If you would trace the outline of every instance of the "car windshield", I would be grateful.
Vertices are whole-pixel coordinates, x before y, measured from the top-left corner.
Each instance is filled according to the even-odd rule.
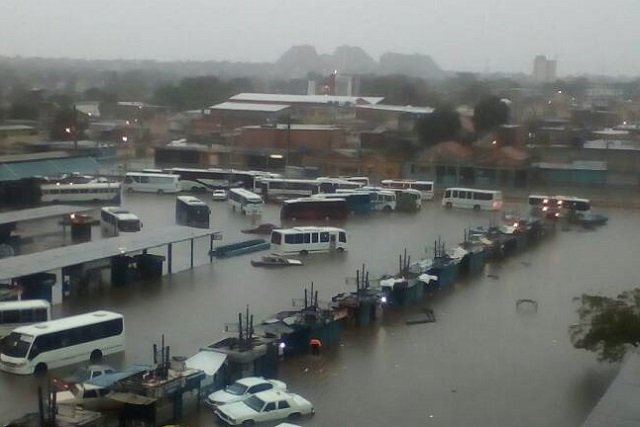
[[[16,333],[14,332],[4,339],[2,345],[2,353],[7,356],[12,357],[21,358],[26,357],[30,347],[33,340],[32,336]]]
[[[256,396],[254,395],[244,400],[244,403],[249,407],[257,412],[261,412],[265,402]]]
[[[242,395],[247,391],[248,387],[237,382],[235,382],[226,388],[226,391],[231,394],[236,395]]]

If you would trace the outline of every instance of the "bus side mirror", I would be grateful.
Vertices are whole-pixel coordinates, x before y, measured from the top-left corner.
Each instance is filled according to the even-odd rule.
[[[143,228],[143,224],[141,221],[140,226],[141,230]]]

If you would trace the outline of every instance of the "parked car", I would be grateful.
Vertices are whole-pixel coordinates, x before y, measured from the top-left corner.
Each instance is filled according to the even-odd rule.
[[[304,416],[312,416],[315,412],[313,405],[307,400],[298,394],[275,390],[260,392],[241,401],[218,406],[215,413],[220,420],[230,425],[247,425],[262,422],[286,419],[294,420]]]
[[[216,189],[218,190],[214,190],[212,194],[212,200],[214,200],[223,201],[227,199],[227,194],[226,190],[222,189]]]
[[[53,384],[57,391],[69,390],[73,384],[83,383],[98,377],[101,376],[116,373],[116,371],[113,367],[106,365],[90,365],[88,366],[77,369],[72,375],[59,379],[54,379]]]
[[[287,391],[287,384],[278,380],[272,380],[261,377],[246,377],[237,381],[223,389],[210,394],[205,401],[206,404],[214,408],[220,405],[240,401],[259,392],[270,390],[276,390]]]
[[[56,392],[56,401],[57,405],[65,405],[74,407],[79,406],[84,409],[97,411],[113,409],[121,407],[122,403],[107,396],[112,392],[109,389],[84,383],[75,383],[67,390]]]

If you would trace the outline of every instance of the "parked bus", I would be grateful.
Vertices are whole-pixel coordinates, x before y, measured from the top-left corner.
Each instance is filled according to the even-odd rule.
[[[49,369],[87,361],[99,361],[103,356],[124,351],[125,347],[125,336],[124,319],[121,314],[108,311],[97,311],[88,313],[16,328],[4,340],[0,355],[0,369],[10,373],[21,374],[41,373]]]
[[[51,320],[51,304],[45,300],[21,300],[17,301],[0,301],[0,338],[5,336],[18,327]]]
[[[309,179],[297,179],[275,178],[259,178],[256,184],[255,192],[264,197],[307,197],[321,192],[321,183],[315,180]]]
[[[286,229],[277,229],[272,231],[270,248],[272,253],[283,256],[290,255],[305,255],[316,252],[326,252],[333,251],[342,252],[347,250],[347,234],[344,229],[332,227],[318,227],[310,226],[308,227],[297,227]]]
[[[396,210],[406,212],[415,212],[421,210],[422,204],[422,193],[418,190],[408,188],[406,189],[399,189],[393,190],[396,195]]]
[[[140,219],[136,215],[121,207],[103,207],[101,210],[101,231],[103,237],[112,237],[117,236],[122,232],[137,232],[141,230],[142,226]]]
[[[228,196],[228,203],[232,210],[241,212],[248,215],[261,215],[263,210],[264,202],[261,196],[243,188],[234,188],[229,191]]]
[[[41,195],[41,202],[46,203],[63,203],[70,202],[74,203],[83,202],[106,202],[119,204],[121,200],[121,184],[116,182],[92,182],[84,183],[62,182],[44,183],[40,185]]]
[[[238,187],[248,189],[253,189],[256,177],[260,176],[264,173],[255,171],[245,171],[229,169],[218,169],[214,168],[208,169],[182,168],[171,168],[166,171],[171,174],[178,175],[181,187],[184,191],[199,192],[209,192],[215,189],[227,189],[231,187]]]
[[[346,202],[348,214],[366,214],[372,211],[371,193],[365,192],[348,191],[350,192],[326,193],[320,193],[312,196],[313,198],[322,199],[344,199]]]
[[[389,189],[412,189],[420,191],[422,195],[422,199],[427,201],[433,200],[434,196],[434,183],[431,181],[401,180],[389,179],[381,181],[381,187]]]
[[[210,208],[204,201],[192,196],[179,196],[176,198],[175,211],[176,224],[200,228],[209,228],[210,220]]]
[[[321,198],[310,197],[286,200],[281,207],[280,216],[282,220],[289,220],[293,221],[300,220],[304,221],[323,220],[341,220],[346,219],[349,213],[346,200],[343,198]]]
[[[363,183],[356,181],[352,181],[348,179],[340,178],[325,177],[316,178],[317,182],[321,183],[321,192],[326,193],[332,193],[337,191],[338,189],[349,190],[349,189],[354,190],[363,187]]]
[[[169,193],[176,193],[182,190],[181,189],[178,176],[171,174],[146,173],[140,172],[128,172],[122,184],[122,189],[127,192],[147,192],[160,194]]]
[[[386,189],[379,187],[374,187],[366,186],[361,188],[356,192],[367,192],[371,194],[371,206],[372,210],[379,211],[390,212],[395,210],[397,201],[396,195],[394,191]]]
[[[476,210],[500,210],[502,207],[502,194],[500,191],[463,188],[447,188],[444,193],[442,200],[442,206],[449,208],[453,207],[464,208],[468,208]]]
[[[528,204],[537,209],[549,218],[557,218],[565,215],[569,212],[578,213],[588,213],[591,209],[591,204],[589,199],[579,198],[572,196],[557,196],[535,195],[530,195],[528,199]]]

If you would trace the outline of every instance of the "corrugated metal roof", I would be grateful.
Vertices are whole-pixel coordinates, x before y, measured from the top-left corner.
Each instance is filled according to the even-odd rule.
[[[588,416],[582,427],[634,427],[640,425],[640,406],[638,403],[640,400],[640,356],[634,353],[630,353],[628,358],[617,376],[595,407]]]
[[[36,273],[49,271],[71,265],[79,264],[94,260],[108,258],[112,256],[140,251],[144,249],[158,247],[169,243],[185,241],[194,238],[199,238],[220,233],[209,229],[199,229],[182,226],[171,226],[158,230],[147,230],[120,236],[116,238],[111,238],[58,248],[30,254],[7,258],[0,260],[0,280],[6,280]]]
[[[342,128],[331,125],[302,124],[291,124],[290,126],[286,124],[279,124],[275,125],[269,126],[260,125],[246,126],[242,129],[273,129],[286,130],[290,128],[290,130],[338,130],[342,129]]]
[[[18,210],[0,213],[0,224],[41,219],[57,216],[63,216],[68,214],[84,212],[92,210],[94,208],[68,205],[53,205],[42,207]]]
[[[334,103],[340,105],[377,104],[383,100],[383,97],[369,97],[347,96],[317,95],[303,95],[281,94],[246,93],[241,93],[230,98],[231,101],[264,102],[277,102],[285,104],[294,104],[298,103],[313,104],[329,104]]]
[[[282,104],[263,104],[243,102],[226,102],[218,104],[208,107],[211,110],[247,111],[270,112],[278,112],[290,108],[290,105]]]
[[[415,114],[428,114],[433,113],[434,109],[430,107],[401,106],[387,105],[383,105],[379,104],[377,105],[359,105],[358,108],[384,111],[404,113]]]
[[[55,176],[67,173],[77,172],[84,173],[92,173],[98,171],[101,166],[93,157],[68,157],[66,158],[59,158],[42,160],[24,161],[17,161],[6,163],[0,163],[0,180],[5,181],[45,175]]]

